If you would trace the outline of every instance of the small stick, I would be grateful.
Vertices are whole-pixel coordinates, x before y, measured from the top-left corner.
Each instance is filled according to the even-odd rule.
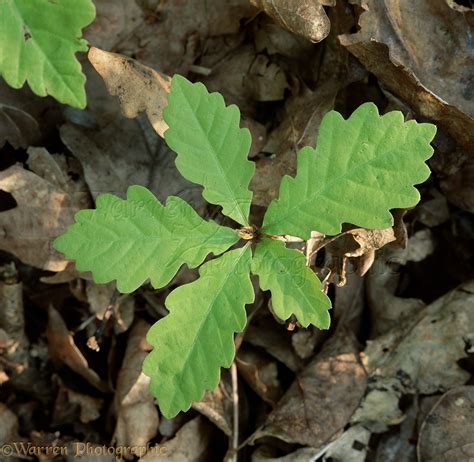
[[[239,411],[238,407],[239,403],[238,388],[238,381],[237,366],[234,360],[231,367],[232,389],[233,411],[233,424],[232,447],[232,461],[237,462],[238,449],[239,437]]]
[[[100,347],[99,342],[102,336],[105,329],[106,324],[111,315],[114,314],[115,305],[116,305],[119,292],[115,289],[110,299],[109,305],[106,308],[103,316],[95,332],[87,341],[87,346],[91,349],[96,352],[100,351]]]
[[[208,76],[212,73],[212,69],[203,66],[195,65],[191,65],[189,69],[192,72],[199,75]]]

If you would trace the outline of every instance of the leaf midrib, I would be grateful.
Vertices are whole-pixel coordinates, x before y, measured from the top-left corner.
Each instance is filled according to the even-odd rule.
[[[345,180],[348,176],[348,172],[346,169],[346,173],[340,176],[334,178],[328,182],[324,182],[323,186],[316,190],[312,193],[299,201],[300,208],[306,208],[300,206],[303,204],[306,206],[320,197],[327,191],[334,183]],[[284,214],[279,215],[279,220],[265,226],[263,229],[267,229],[286,221],[291,212],[286,206],[287,209]],[[375,156],[367,161],[358,165],[353,169],[349,171],[351,176],[356,172],[370,164],[378,158]],[[406,140],[404,143],[397,146],[396,149],[402,149],[407,144]],[[313,155],[317,157],[317,148],[310,148]],[[384,156],[392,152],[395,149],[391,149],[382,153]],[[295,182],[296,182],[296,177],[286,176]],[[388,128],[392,128],[389,125]],[[313,230],[309,230],[310,233]],[[296,213],[300,211],[299,209]]]
[[[279,267],[285,270],[286,274],[290,276],[292,282],[294,282],[293,272],[289,270],[277,256],[271,250],[271,246],[269,246],[268,254],[270,254]],[[303,297],[309,307],[313,307],[312,300],[308,299],[307,294],[310,291],[300,289],[297,284],[293,284],[293,286]],[[306,314],[304,310],[300,310],[298,305],[296,305],[302,316],[306,318]],[[287,318],[293,313],[296,315],[296,310],[291,310]],[[294,252],[295,250],[284,248],[289,251]],[[315,310],[318,315],[320,314],[318,310]],[[302,319],[298,319],[299,321],[303,323]],[[296,257],[292,261],[297,261]],[[305,282],[307,282],[307,278],[305,276]],[[307,269],[306,265],[303,266]],[[318,277],[315,274],[314,277]],[[284,293],[283,289],[281,293]]]
[[[235,263],[230,271],[226,275],[222,282],[219,286],[219,289],[214,295],[208,309],[205,312],[200,323],[188,352],[185,356],[184,362],[179,373],[179,377],[182,375],[182,371],[186,369],[188,365],[192,352],[194,352],[197,342],[200,337],[200,333],[204,327],[208,320],[213,307],[217,299],[220,295],[222,291],[230,277],[234,274],[234,271],[240,261],[246,253],[249,246],[247,243],[242,249],[243,249],[242,253],[236,258]],[[176,387],[175,392],[172,396],[171,402],[173,401],[177,395],[176,390],[177,392],[178,387]],[[173,381],[175,381],[178,375],[178,374],[173,376]],[[222,368],[222,365],[218,366]]]
[[[241,220],[243,225],[248,225],[248,220],[245,216],[240,204],[237,200],[237,197],[233,189],[230,184],[226,174],[221,164],[218,154],[213,145],[209,140],[208,135],[205,130],[200,120],[195,113],[184,91],[180,91],[189,109],[189,111],[199,127],[207,144],[212,155],[211,157],[216,165],[217,169],[224,180],[225,185],[230,195],[237,206]],[[202,97],[199,94],[199,102],[198,107],[201,106]],[[214,119],[216,111],[215,110],[213,115]]]

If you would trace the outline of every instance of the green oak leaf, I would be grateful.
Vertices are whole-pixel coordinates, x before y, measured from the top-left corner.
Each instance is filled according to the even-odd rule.
[[[248,129],[239,127],[240,112],[236,105],[226,106],[222,95],[218,93],[209,93],[202,83],[192,83],[181,76],[175,75],[172,80],[171,90],[168,99],[168,105],[162,113],[169,128],[165,133],[165,141],[177,154],[176,165],[181,174],[187,179],[204,187],[203,196],[208,202],[222,206],[223,213],[243,225],[247,225],[252,195],[248,187],[255,170],[255,164],[247,159],[251,143],[251,137]]]
[[[76,266],[79,271],[92,271],[95,283],[106,283],[117,279],[117,289],[123,293],[129,293],[136,289],[149,279],[155,289],[167,285],[184,262],[191,268],[200,265],[209,253],[220,254],[238,241],[239,237],[235,231],[204,220],[184,201],[177,197],[169,196],[164,207],[148,189],[140,186],[132,186],[128,189],[126,201],[110,194],[103,194],[97,197],[96,210],[81,210],[75,215],[76,223],[68,227],[66,233],[56,239],[54,243],[55,249],[64,253],[67,258],[76,260]]]
[[[258,275],[260,287],[264,290],[270,290],[272,295],[272,302],[273,310],[280,319],[287,320],[293,313],[304,328],[311,324],[321,329],[328,329],[330,324],[330,317],[328,311],[331,307],[331,301],[322,291],[321,282],[310,268],[306,267],[306,260],[303,254],[295,250],[286,248],[282,241],[264,238],[257,244],[252,265],[252,273]]]
[[[419,193],[413,185],[423,182],[429,177],[430,171],[425,162],[434,153],[430,143],[436,132],[435,125],[413,121],[404,122],[402,112],[396,111],[380,116],[374,103],[364,103],[346,121],[336,110],[326,114],[320,126],[316,149],[307,146],[298,153],[297,174],[295,178],[285,176],[282,180],[278,199],[271,203],[264,218],[263,232],[273,234],[287,234],[306,239],[314,229],[330,236],[339,233],[343,222],[370,229],[383,229],[392,225],[393,219],[389,209],[413,207],[419,200]]]
[[[203,265],[200,269],[200,277],[195,281],[177,288],[165,299],[169,314],[155,324],[150,330],[147,336],[148,342],[155,347],[145,360],[143,368],[145,374],[151,377],[151,390],[157,400],[164,417],[171,418],[182,410],[189,410],[192,401],[200,400],[206,390],[212,390],[218,385],[221,367],[230,367],[235,354],[234,333],[242,331],[246,323],[245,305],[254,302],[254,292],[250,277],[251,251],[248,244],[241,248],[227,252],[222,256]]]
[[[95,7],[91,0],[1,0],[0,5],[0,74],[11,87],[21,88],[26,80],[32,91],[39,96],[51,95],[62,103],[83,109],[86,105],[85,84],[85,77],[75,56],[76,52],[87,51],[87,42],[81,38],[81,29],[91,23],[95,17]]]

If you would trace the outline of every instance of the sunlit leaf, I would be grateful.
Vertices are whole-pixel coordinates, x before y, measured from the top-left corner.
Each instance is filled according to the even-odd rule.
[[[97,199],[97,210],[82,210],[76,214],[76,223],[70,226],[65,234],[55,240],[54,247],[65,254],[67,258],[75,260],[77,269],[81,271],[91,271],[95,282],[104,284],[116,279],[119,292],[128,293],[136,289],[148,279],[155,288],[163,287],[171,280],[183,263],[192,268],[198,266],[210,252],[221,254],[238,240],[238,234],[229,228],[222,227],[211,221],[204,221],[184,200],[170,195],[165,206],[161,205],[154,195],[144,187],[133,186],[128,189],[127,201],[110,194],[100,195]]]
[[[252,272],[259,276],[259,284],[262,289],[271,291],[272,297],[272,306],[276,315],[283,320],[287,320],[293,313],[301,325],[305,327],[312,324],[321,329],[329,329],[330,319],[328,310],[331,306],[330,300],[322,291],[321,283],[315,274],[306,265],[305,257],[296,250],[286,248],[282,241],[267,239],[262,239],[257,245],[252,265]]]
[[[263,227],[265,232],[275,234],[288,234],[307,239],[311,231],[316,230],[329,235],[340,233],[343,222],[371,229],[383,229],[391,226],[394,221],[389,209],[413,207],[419,200],[419,193],[413,185],[421,183],[428,178],[430,171],[425,162],[433,153],[430,143],[436,132],[435,125],[413,121],[404,122],[402,112],[395,111],[379,116],[376,106],[372,103],[362,104],[346,121],[336,110],[326,114],[320,126],[316,150],[307,146],[298,153],[297,176],[293,178],[286,176],[282,179],[279,198],[271,203],[265,215]]]
[[[243,225],[247,225],[252,195],[248,188],[255,169],[254,163],[247,159],[251,143],[250,131],[239,127],[240,119],[240,112],[236,105],[226,106],[222,95],[218,93],[209,93],[202,83],[193,84],[181,76],[175,75],[172,80],[171,91],[168,97],[169,104],[164,111],[164,117],[169,127],[165,134],[166,143],[178,154],[176,161],[177,168],[185,178],[204,187],[203,195],[208,202],[222,206],[223,213]]]
[[[86,101],[84,86],[86,79],[75,56],[76,52],[87,51],[87,42],[81,38],[81,29],[91,23],[95,16],[95,7],[91,0],[1,0],[0,5],[0,74],[11,87],[20,88],[27,81],[33,92],[41,96],[51,95],[62,103],[81,108],[85,107]]]
[[[161,411],[169,419],[179,412],[188,410],[192,402],[201,399],[205,391],[214,389],[220,380],[220,367],[230,367],[235,354],[234,333],[242,331],[246,322],[245,305],[254,302],[254,293],[250,278],[251,251],[248,245],[239,249],[233,250],[201,267],[199,279],[191,283],[178,287],[166,298],[166,306],[171,313],[157,323],[150,329],[147,339],[155,348],[146,359],[144,365],[144,372],[151,377],[151,391],[157,398]]]

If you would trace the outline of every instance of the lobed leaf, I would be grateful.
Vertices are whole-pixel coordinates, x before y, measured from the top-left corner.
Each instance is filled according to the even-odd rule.
[[[200,269],[200,278],[192,283],[178,287],[166,298],[166,306],[170,313],[151,328],[147,336],[148,342],[155,347],[145,360],[143,372],[151,378],[151,390],[157,400],[164,417],[171,418],[179,412],[188,410],[193,401],[202,399],[205,390],[212,390],[218,385],[221,367],[230,367],[235,354],[234,333],[244,330],[246,319],[245,305],[254,302],[253,288],[250,277],[251,251],[248,244],[241,248],[230,251],[218,258],[203,265]]]
[[[84,109],[86,102],[84,86],[86,79],[74,54],[80,51],[87,51],[87,42],[81,38],[81,29],[93,21],[95,14],[95,7],[91,0],[2,0],[0,4],[0,74],[11,87],[20,88],[27,81],[32,91],[39,96],[51,95],[62,103]]]
[[[106,283],[116,279],[118,291],[128,293],[136,289],[148,279],[156,289],[167,285],[184,262],[191,268],[198,266],[210,252],[220,254],[238,241],[239,237],[235,231],[204,220],[184,201],[178,197],[170,196],[164,207],[149,190],[140,186],[132,186],[128,188],[127,201],[110,194],[103,194],[97,197],[96,210],[82,210],[75,215],[76,223],[68,227],[68,231],[54,241],[54,247],[65,254],[67,258],[75,260],[78,271],[92,271],[95,283]]]
[[[286,247],[282,241],[267,239],[263,239],[257,244],[252,265],[252,272],[259,276],[259,284],[262,289],[271,291],[273,310],[277,316],[283,320],[287,320],[293,313],[301,325],[305,327],[312,324],[321,329],[328,329],[330,324],[330,317],[328,311],[331,307],[331,301],[322,291],[321,283],[317,277],[310,268],[306,266],[306,261],[304,255],[297,251]]]
[[[255,170],[254,163],[247,159],[251,143],[250,131],[239,127],[240,112],[236,105],[226,106],[222,95],[218,93],[209,93],[202,83],[192,83],[180,75],[175,75],[172,80],[171,91],[168,97],[168,105],[163,112],[164,119],[170,128],[165,133],[165,139],[168,144],[177,154],[176,165],[181,174],[187,179],[204,187],[203,196],[208,202],[222,206],[223,213],[243,225],[247,225],[252,195],[248,187]]]
[[[311,231],[316,230],[329,235],[340,233],[343,222],[371,229],[383,229],[391,226],[393,221],[389,209],[413,207],[419,200],[419,193],[413,185],[421,183],[428,178],[430,171],[425,162],[434,153],[430,143],[436,132],[435,125],[413,121],[404,122],[402,112],[395,111],[380,116],[374,103],[362,104],[346,121],[337,111],[330,111],[323,119],[319,131],[317,149],[306,147],[299,152],[296,178],[285,176],[281,182],[279,198],[271,203],[264,218],[263,229],[265,233],[294,235],[304,239],[309,237]]]

